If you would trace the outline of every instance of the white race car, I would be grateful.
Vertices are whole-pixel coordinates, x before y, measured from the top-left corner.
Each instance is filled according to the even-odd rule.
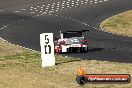
[[[71,52],[69,53],[74,52],[88,52],[88,40],[86,39],[85,38],[83,34],[83,32],[86,32],[90,30],[83,30],[81,31],[71,31],[61,32],[60,30],[60,33],[56,39],[55,37],[54,46],[55,44],[55,49],[54,49],[56,53],[60,53]]]

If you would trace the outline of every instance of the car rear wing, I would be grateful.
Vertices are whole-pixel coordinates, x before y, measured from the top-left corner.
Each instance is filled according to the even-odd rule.
[[[81,32],[89,32],[89,30],[81,30]]]
[[[77,31],[66,31],[64,32],[60,31],[60,33],[71,32],[77,32],[82,35],[82,33],[87,32],[89,32],[89,30],[81,30]]]
[[[79,31],[65,31],[68,32],[89,32],[89,30],[81,30]],[[61,31],[60,30],[60,32],[61,32]]]

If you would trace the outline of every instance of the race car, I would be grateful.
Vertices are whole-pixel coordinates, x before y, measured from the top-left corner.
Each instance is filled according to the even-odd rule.
[[[56,53],[65,53],[70,52],[68,53],[77,52],[86,52],[84,53],[88,52],[88,40],[84,37],[83,33],[88,31],[90,30],[83,30],[79,31],[69,31],[61,32],[61,30],[59,34],[57,38],[56,36],[54,43],[55,47],[55,49],[54,49]]]

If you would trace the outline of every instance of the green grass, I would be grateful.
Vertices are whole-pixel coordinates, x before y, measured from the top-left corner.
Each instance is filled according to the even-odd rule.
[[[108,19],[101,23],[101,26],[104,30],[105,31],[114,33],[118,35],[129,36],[127,37],[132,37],[132,10],[125,12],[118,15],[112,17]]]
[[[1,57],[0,59],[1,65],[0,63],[0,68],[7,67],[5,66],[9,66],[13,67],[11,66],[21,65],[32,64],[30,65],[36,64],[37,65],[41,65],[41,56],[40,52],[25,52],[21,54],[11,55],[7,56],[9,55]],[[58,55],[56,57],[56,65],[63,64],[63,63],[67,63],[77,61],[81,60],[80,59],[76,59],[71,57],[72,58],[65,57]],[[3,65],[2,63],[3,61]]]
[[[79,87],[86,88],[103,88],[101,87],[108,88],[119,88],[124,88],[124,87],[128,88],[132,87],[132,84],[87,84],[83,86],[78,85],[75,80],[78,68],[81,66],[86,70],[88,74],[112,74],[123,74],[127,73],[128,74],[132,74],[132,64],[121,63],[104,61],[88,60],[82,60],[70,57],[64,57],[60,55],[57,55],[56,57],[56,61],[57,65],[50,67],[42,68],[41,66],[41,62],[40,53],[38,52],[25,52],[23,53],[14,55],[4,56],[0,58],[0,88],[18,88],[19,85],[19,88],[81,88]]]

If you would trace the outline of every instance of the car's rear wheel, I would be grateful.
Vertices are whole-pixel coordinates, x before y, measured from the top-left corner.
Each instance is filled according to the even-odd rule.
[[[88,51],[88,47],[85,47],[84,49],[84,53],[87,53]]]
[[[61,47],[57,47],[57,49],[55,49],[55,53],[61,54],[62,52],[62,48]]]
[[[61,48],[60,46],[59,51],[59,52],[57,53],[62,54],[62,46]]]
[[[81,47],[80,50],[81,53],[87,53],[88,51],[88,47]]]

